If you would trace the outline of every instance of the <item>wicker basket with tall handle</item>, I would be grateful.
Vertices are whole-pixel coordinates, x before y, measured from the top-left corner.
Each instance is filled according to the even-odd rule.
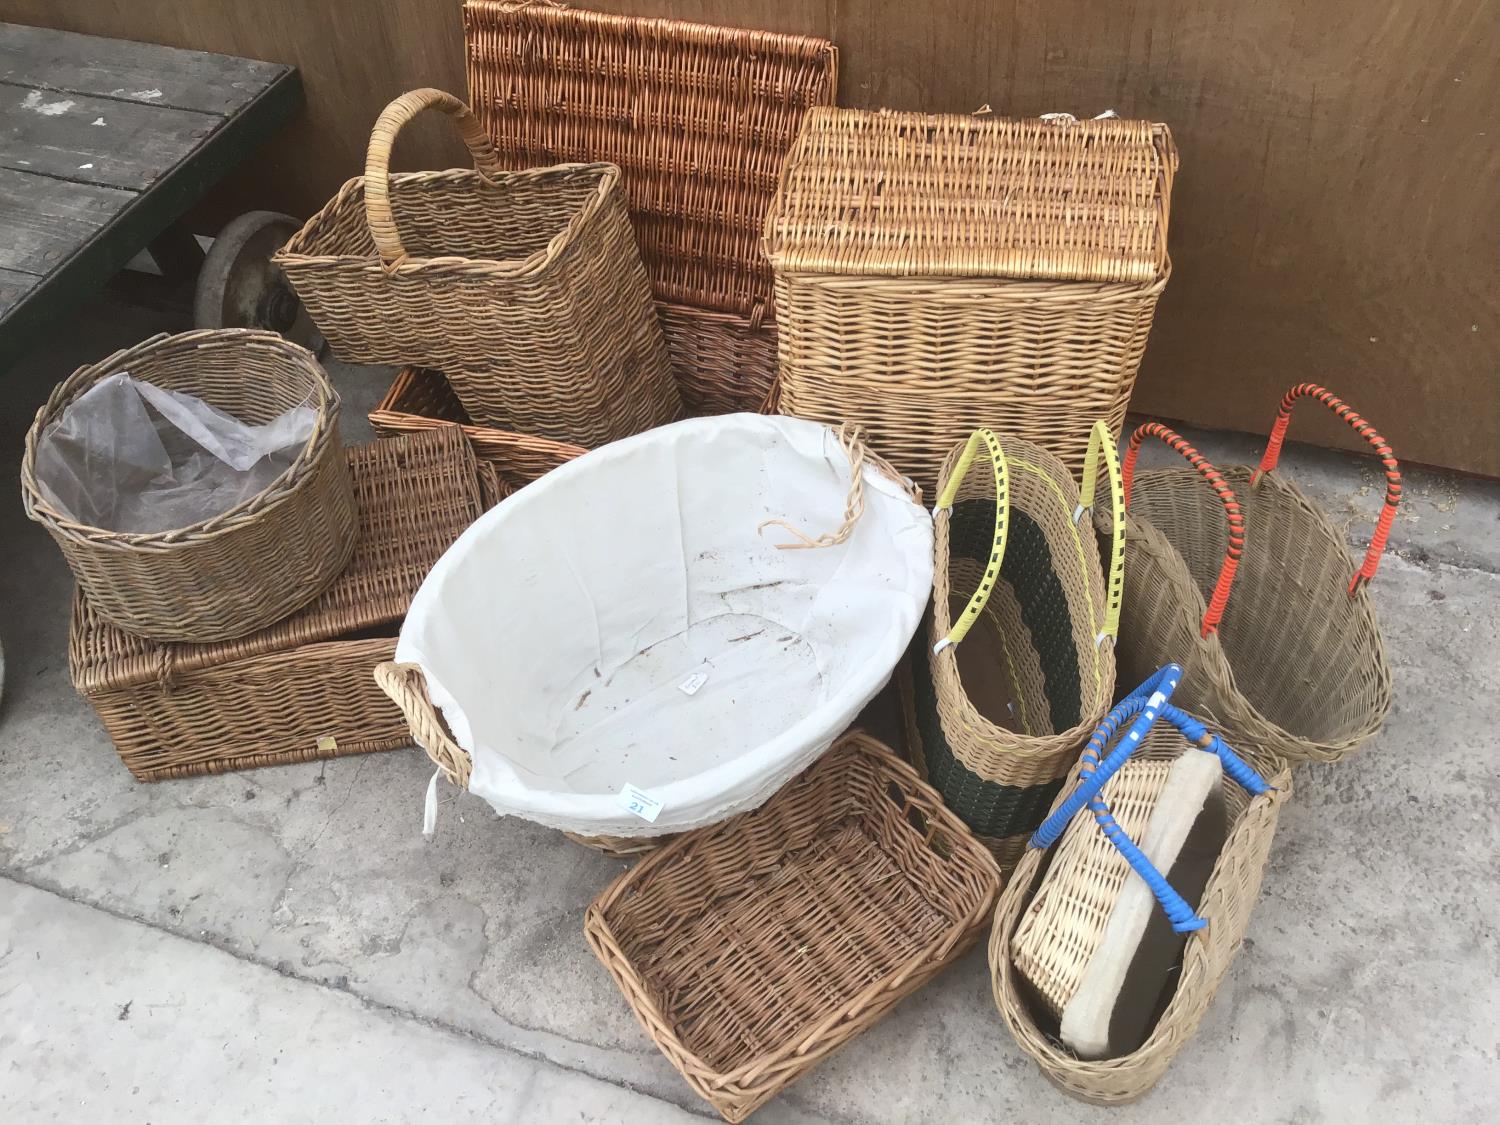
[[[1247,763],[1196,718],[1167,702],[1182,670],[1169,665],[1128,696],[1099,725],[1083,754],[1075,782],[1033,838],[997,906],[988,949],[993,991],[1001,1016],[1021,1047],[1057,1086],[1083,1100],[1108,1106],[1132,1101],[1150,1090],[1199,1025],[1243,939],[1262,882],[1281,807],[1292,791],[1290,772],[1279,759],[1251,756]],[[1113,914],[1127,881],[1141,878],[1165,911],[1174,931],[1187,936],[1169,1000],[1153,1027],[1146,1012],[1122,1013],[1149,1033],[1138,1047],[1115,1057],[1083,1057],[1065,1045],[1069,1004],[1086,984],[1099,985],[1097,959],[1121,953],[1105,944],[1125,940]],[[1179,758],[1207,751],[1220,757],[1228,783],[1221,788],[1226,835],[1197,901],[1187,901],[1171,887],[1141,849],[1151,843],[1141,836]]]
[[[950,806],[1008,867],[1023,840],[1041,820],[1090,731],[1109,707],[1114,685],[1113,638],[1119,614],[1123,541],[1112,544],[1108,583],[1102,580],[1097,545],[1083,514],[1092,503],[1100,459],[1106,463],[1111,495],[1118,501],[1121,491],[1113,440],[1101,420],[1085,476],[1084,497],[1059,460],[1027,441],[981,429],[953,451],[943,469],[935,519],[934,593],[928,642],[902,684],[909,728],[929,779]],[[969,473],[983,450],[991,472]]]
[[[501,171],[488,137],[463,102],[439,90],[421,89],[402,95],[385,108],[372,131],[364,176],[349,182],[275,257],[339,357],[360,363],[411,363],[443,369],[473,421],[500,419],[525,432],[593,446],[676,419],[682,407],[619,185],[619,169],[610,164],[573,164],[511,172]],[[475,169],[392,175],[389,170],[391,147],[402,126],[426,108],[449,115],[469,148]]]
[[[1259,468],[1230,466],[1221,475],[1243,526],[1241,550],[1232,531],[1227,539],[1221,501],[1192,482],[1189,469],[1134,472],[1136,440],[1125,458],[1132,544],[1127,565],[1126,615],[1119,653],[1123,675],[1133,676],[1172,658],[1183,662],[1186,675],[1181,690],[1182,706],[1218,724],[1233,744],[1295,761],[1335,761],[1354,750],[1378,730],[1392,703],[1391,675],[1368,583],[1375,573],[1402,493],[1399,466],[1389,447],[1371,425],[1330,392],[1316,384],[1300,384],[1286,394]],[[1294,403],[1303,397],[1325,404],[1367,440],[1380,458],[1386,478],[1385,504],[1362,563],[1351,558],[1344,535],[1313,502],[1275,471]],[[1232,596],[1223,575],[1223,560],[1239,555]],[[1148,428],[1142,436],[1163,436],[1164,427]]]
[[[242,329],[216,329],[153,337],[80,369],[55,388],[28,431],[20,475],[25,512],[52,535],[99,616],[129,633],[159,641],[211,642],[238,638],[274,623],[312,601],[338,577],[355,549],[357,513],[339,433],[339,397],[310,352],[274,333]],[[261,425],[294,408],[309,404],[317,414],[312,435],[284,472],[262,492],[206,520],[170,531],[130,533],[84,526],[56,510],[40,489],[36,474],[38,444],[45,429],[102,380],[121,371],[166,390],[187,393],[244,422]]]

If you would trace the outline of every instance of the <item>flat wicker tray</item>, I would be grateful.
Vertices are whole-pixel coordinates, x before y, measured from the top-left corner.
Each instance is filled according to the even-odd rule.
[[[484,509],[473,453],[458,428],[449,427],[347,450],[359,520],[358,541],[350,565],[314,603],[272,626],[236,641],[208,644],[156,643],[127,634],[104,621],[81,594],[75,594],[69,656],[73,685],[98,711],[125,764],[139,780],[161,780],[396,748],[411,744],[405,721],[373,681],[373,666],[394,656],[396,629],[423,577],[449,545]]]
[[[617,879],[589,906],[584,934],[651,1038],[694,1088],[728,1120],[736,1123],[882,1016],[970,946],[984,925],[1001,883],[996,864],[931,790],[877,741],[854,731],[759,809],[675,839]]]
[[[464,7],[470,104],[490,135],[503,162],[520,167],[572,161],[608,161],[619,166],[644,260],[659,299],[756,317],[770,310],[772,277],[760,246],[761,226],[784,158],[809,107],[833,102],[837,83],[837,49],[828,40],[666,19],[639,18],[515,0],[468,0]]]

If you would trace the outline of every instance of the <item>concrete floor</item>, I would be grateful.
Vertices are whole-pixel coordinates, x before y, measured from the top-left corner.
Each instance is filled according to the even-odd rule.
[[[0,723],[0,1121],[417,1120],[428,1110],[460,1120],[666,1122],[711,1116],[640,1031],[580,933],[585,904],[623,865],[448,791],[436,839],[420,836],[422,794],[432,767],[414,750],[183,782],[137,785],[119,763],[90,708],[71,692],[65,663],[69,575],[49,539],[22,517],[13,487],[0,501],[0,622],[10,667]],[[1252,1122],[1472,1121],[1488,1119],[1500,1080],[1500,879],[1494,732],[1500,725],[1500,487],[1416,472],[1375,591],[1399,693],[1384,732],[1346,764],[1301,769],[1247,942],[1197,1036],[1147,1100],[1113,1112],[1082,1106],[1057,1093],[1010,1040],[990,1000],[982,950],[973,953],[753,1118],[757,1123],[1148,1122],[1216,1117]],[[14,481],[25,423],[52,383],[82,363],[171,324],[170,317],[99,303],[5,375],[0,428],[0,479]],[[1349,457],[1295,449],[1286,464],[1359,539],[1380,502],[1379,476]],[[351,439],[384,382],[374,373],[337,369]],[[1200,447],[1225,464],[1250,459],[1253,441],[1204,434]]]

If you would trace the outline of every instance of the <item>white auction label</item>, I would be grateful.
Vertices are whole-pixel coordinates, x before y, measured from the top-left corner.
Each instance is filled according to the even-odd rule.
[[[618,799],[621,806],[627,811],[650,823],[655,823],[663,807],[661,801],[635,786],[627,783],[620,792]]]
[[[694,695],[706,682],[709,676],[704,672],[695,672],[678,685],[679,690],[689,696]]]

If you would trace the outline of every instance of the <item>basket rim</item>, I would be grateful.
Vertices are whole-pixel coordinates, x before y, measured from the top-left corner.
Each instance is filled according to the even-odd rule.
[[[829,750],[788,785],[840,755],[864,757],[873,761],[890,780],[899,782],[926,799],[929,828],[945,829],[953,857],[962,861],[991,888],[968,915],[951,924],[925,951],[911,956],[879,982],[866,986],[862,993],[826,1013],[811,1038],[826,1039],[830,1029],[841,1025],[867,1007],[870,995],[891,979],[908,975],[914,967],[952,952],[992,914],[991,904],[1004,882],[996,860],[904,758],[857,726],[835,739]],[[719,823],[677,836],[609,883],[591,902],[585,914],[584,931],[591,944],[602,937],[619,946],[606,912],[613,903],[660,866],[672,863],[679,854],[736,831],[742,819],[756,816],[780,796],[779,792],[758,809],[749,810]],[[669,1060],[686,1059],[713,1076],[714,1089],[726,1094],[756,1093],[748,1080],[804,1051],[808,1041],[791,1039],[730,1070],[718,1070],[685,1044],[668,1018],[651,997],[637,991],[627,1002],[644,1024],[643,1011],[661,1028],[670,1047]],[[595,947],[595,952],[618,983],[613,965]],[[696,1087],[699,1082],[684,1071],[684,1076]],[[889,815],[902,816],[893,804]]]
[[[157,334],[94,363],[82,366],[56,385],[27,430],[21,470],[22,502],[26,515],[53,534],[90,548],[166,552],[188,548],[200,541],[225,535],[292,500],[331,451],[340,451],[338,422],[342,400],[313,354],[275,332],[234,328]],[[239,343],[267,346],[312,376],[310,392],[316,412],[314,431],[288,467],[259,492],[224,511],[185,527],[152,532],[125,532],[96,528],[65,517],[43,496],[35,474],[38,442],[44,430],[81,396],[104,379],[123,371],[131,359],[145,357],[162,347],[231,347]]]
[[[352,177],[271,257],[272,263],[284,269],[360,269],[377,272],[381,276],[420,276],[435,270],[447,275],[458,273],[491,279],[532,277],[545,271],[569,247],[576,242],[579,230],[595,219],[611,197],[619,197],[620,168],[608,162],[575,162],[504,171],[491,176],[474,169],[392,173],[388,178],[393,192],[408,186],[488,187],[503,190],[547,180],[574,176],[598,179],[594,192],[551,237],[547,245],[522,258],[490,259],[459,255],[427,256],[405,255],[386,265],[374,247],[368,255],[323,253],[308,249],[321,227],[351,209],[364,216],[364,175]]]

